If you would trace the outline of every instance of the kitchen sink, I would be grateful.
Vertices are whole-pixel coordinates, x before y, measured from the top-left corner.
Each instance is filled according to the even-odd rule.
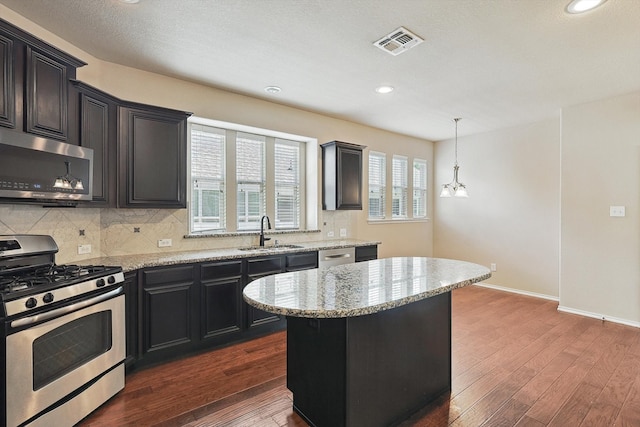
[[[274,245],[273,245],[261,247],[262,246],[254,246],[244,247],[238,248],[238,250],[243,251],[253,251],[255,250],[264,251],[282,249],[288,249],[303,248],[303,246],[291,244],[280,244],[276,246]]]

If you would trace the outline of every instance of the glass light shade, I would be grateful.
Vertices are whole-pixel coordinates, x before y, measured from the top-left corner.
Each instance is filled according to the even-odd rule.
[[[468,197],[468,194],[466,188],[463,184],[460,184],[456,190],[455,191],[455,197]]]
[[[451,191],[448,184],[444,184],[442,187],[441,194],[440,192],[440,197],[450,197],[452,196]]]
[[[78,190],[84,190],[84,188],[83,184],[81,180],[78,180],[75,185],[75,189]]]
[[[55,181],[53,186],[56,188],[63,188],[64,186],[64,179],[60,177],[58,177]]]

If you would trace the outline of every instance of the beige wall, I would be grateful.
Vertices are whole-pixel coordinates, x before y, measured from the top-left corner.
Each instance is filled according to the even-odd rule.
[[[322,143],[336,139],[366,145],[365,160],[369,149],[425,159],[432,165],[433,147],[432,142],[381,130],[201,85],[101,61],[0,5],[0,12],[4,19],[45,40],[53,45],[86,61],[88,65],[78,70],[78,79],[123,99],[193,112],[197,116],[315,138]],[[0,208],[0,233],[37,232],[53,235],[61,246],[59,261],[68,262],[99,255],[111,255],[141,252],[161,252],[247,245],[255,242],[255,236],[238,238],[182,239],[187,232],[186,212],[182,210],[77,209],[74,213],[65,213],[58,209],[44,209],[40,207],[6,205]],[[347,228],[349,238],[382,240],[379,250],[380,257],[410,254],[420,256],[431,256],[432,228],[430,222],[368,226],[365,211],[333,212],[318,211],[319,233],[288,236],[282,238],[282,242],[324,239],[331,230],[337,238],[340,228]],[[76,253],[77,244],[92,244],[93,254],[79,257]],[[159,249],[156,242],[161,238],[173,238],[173,247]],[[318,185],[310,190],[320,195],[319,180]],[[79,228],[78,224],[95,224],[91,227]],[[79,236],[80,229],[85,229],[85,236]],[[133,228],[140,228],[140,233],[134,233]],[[23,218],[14,221],[16,215]],[[365,177],[364,188],[368,185]]]
[[[560,120],[550,120],[461,138],[458,143],[459,178],[468,188],[469,198],[436,198],[434,220],[434,256],[458,259],[474,262],[488,266],[494,262],[498,269],[487,282],[493,285],[548,297],[558,297],[560,199]],[[452,181],[454,154],[454,140],[448,140],[436,143],[435,160],[436,178],[434,192],[443,184]],[[464,126],[464,118],[459,125],[459,130]]]
[[[598,317],[610,318],[640,326],[640,91],[631,94],[567,108],[562,111],[562,208],[560,308]],[[610,205],[626,207],[626,217],[609,217]]]

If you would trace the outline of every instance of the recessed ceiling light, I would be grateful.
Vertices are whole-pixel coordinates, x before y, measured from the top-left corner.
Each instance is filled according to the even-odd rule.
[[[375,91],[381,94],[386,94],[391,92],[395,89],[393,87],[389,86],[380,86],[375,89]]]
[[[268,86],[263,89],[268,93],[272,94],[276,94],[281,92],[281,88],[277,86]]]
[[[139,3],[140,0],[120,0],[120,2],[127,4],[135,4]]]
[[[593,9],[603,4],[607,0],[573,0],[567,5],[566,10],[568,13],[575,14],[582,13]]]

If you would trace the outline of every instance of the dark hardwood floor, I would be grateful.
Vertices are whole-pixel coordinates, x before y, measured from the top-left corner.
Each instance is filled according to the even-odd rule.
[[[453,363],[452,392],[425,407],[401,425],[431,427],[450,426],[640,426],[640,329],[558,312],[555,302],[474,286],[453,291],[452,359]],[[133,373],[127,376],[125,389],[79,425],[85,427],[112,426],[265,426],[307,426],[292,410],[292,395],[286,388],[286,334],[280,333]]]

